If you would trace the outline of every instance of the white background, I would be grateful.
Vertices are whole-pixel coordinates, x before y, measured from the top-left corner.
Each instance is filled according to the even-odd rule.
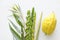
[[[46,36],[42,31],[41,29],[40,31],[39,40],[60,40],[60,0],[0,0],[0,40],[13,40],[12,34],[11,33],[9,29],[8,22],[8,16],[11,12],[10,13],[10,8],[15,4],[19,4],[21,8],[24,18],[26,15],[27,10],[30,9],[31,11],[32,7],[34,7],[37,14],[37,22],[38,22],[39,17],[41,12],[43,12],[43,18],[47,16],[47,15],[53,11],[54,11],[57,19],[57,25],[55,30],[53,34],[49,36]],[[38,24],[39,23],[37,23],[37,24]]]

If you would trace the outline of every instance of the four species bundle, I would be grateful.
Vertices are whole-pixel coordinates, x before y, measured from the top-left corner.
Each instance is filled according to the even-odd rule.
[[[15,5],[16,6],[12,7],[12,10],[11,10],[13,14],[12,16],[14,17],[16,22],[19,26],[20,27],[19,29],[15,23],[12,23],[14,22],[9,19],[9,26],[14,38],[13,40],[38,40],[39,32],[41,24],[40,26],[41,23],[42,15],[41,13],[40,18],[38,25],[39,23],[37,33],[35,37],[35,35],[36,31],[35,33],[36,28],[35,30],[36,20],[36,13],[33,7],[31,12],[30,10],[27,11],[26,22],[25,24],[21,11],[19,6]],[[56,22],[55,15],[52,14],[52,15],[45,19],[42,23],[42,31],[46,34],[50,34],[52,32],[53,32],[53,31],[55,28]],[[48,32],[49,30],[50,32]],[[11,26],[11,24],[12,24],[12,25]],[[51,27],[51,25],[52,25],[52,26]],[[51,31],[50,31],[50,30],[51,30]]]

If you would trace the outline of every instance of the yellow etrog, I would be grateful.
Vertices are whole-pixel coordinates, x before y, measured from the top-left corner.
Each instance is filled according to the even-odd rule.
[[[56,25],[56,20],[54,12],[51,13],[51,14],[42,21],[42,30],[45,34],[49,35],[52,34],[55,29]]]

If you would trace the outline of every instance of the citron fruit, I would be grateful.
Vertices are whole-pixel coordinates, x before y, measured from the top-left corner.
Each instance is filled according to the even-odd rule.
[[[47,35],[48,35],[52,34],[56,27],[56,20],[57,22],[55,15],[53,11],[51,14],[42,21],[42,31]]]

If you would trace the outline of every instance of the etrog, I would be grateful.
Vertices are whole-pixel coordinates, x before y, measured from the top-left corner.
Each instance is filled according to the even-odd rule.
[[[50,15],[45,18],[42,22],[42,31],[46,34],[48,35],[52,34],[56,27],[56,20],[57,22],[55,15],[55,13],[53,11]]]

